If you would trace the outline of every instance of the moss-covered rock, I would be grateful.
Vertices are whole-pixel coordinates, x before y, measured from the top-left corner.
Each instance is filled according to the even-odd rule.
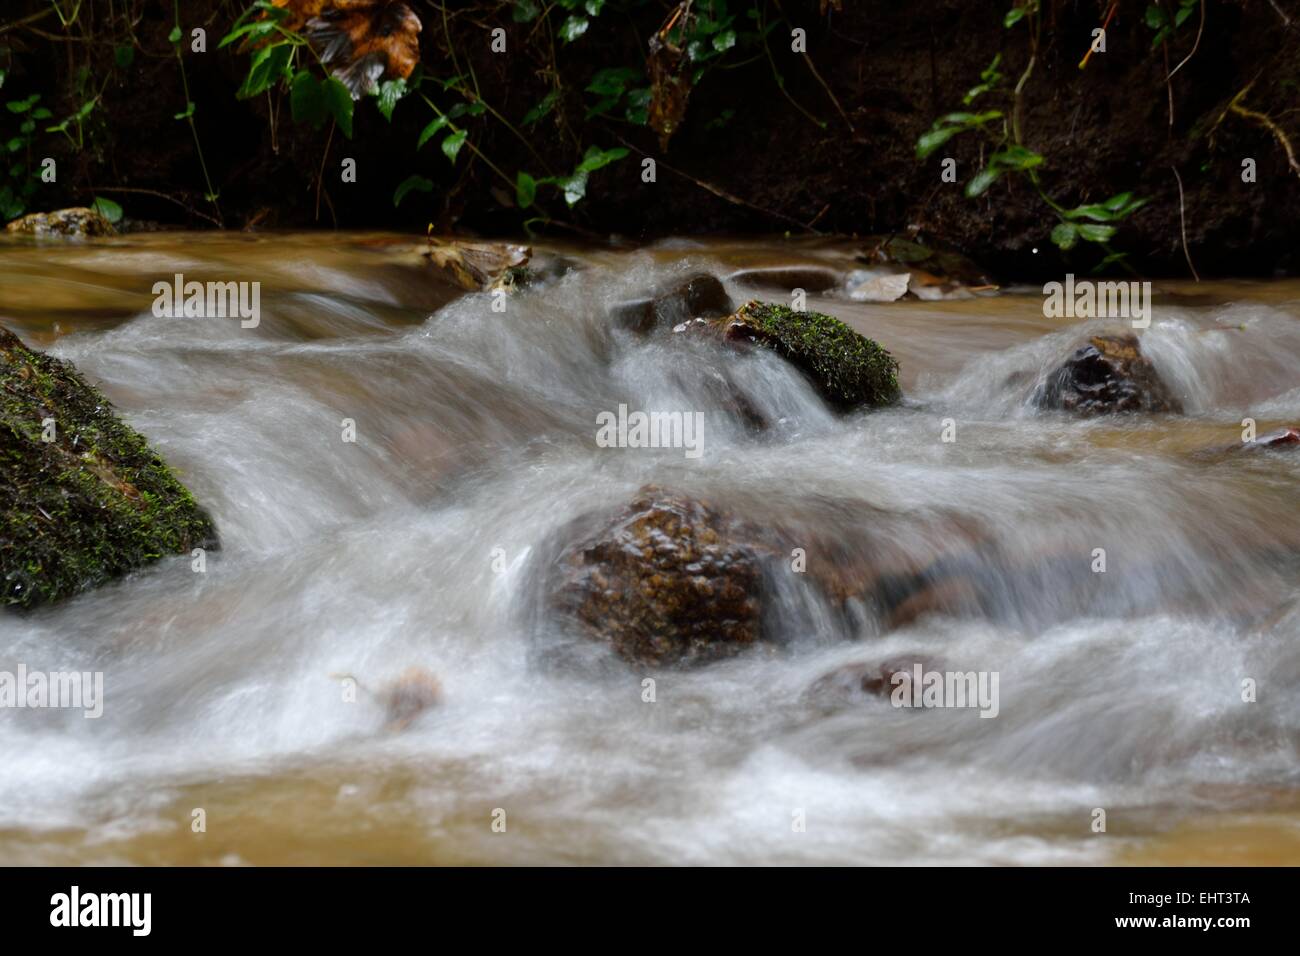
[[[751,301],[723,321],[724,338],[732,342],[748,342],[773,350],[802,371],[827,401],[840,408],[875,407],[897,402],[901,394],[897,376],[898,363],[886,349],[856,332],[834,317],[816,312],[799,312],[783,306]]]
[[[168,554],[218,546],[213,522],[142,436],[120,420],[108,400],[84,380],[71,364],[30,350],[14,335],[0,328],[0,604],[28,607],[63,599],[83,589],[94,587]]]
[[[7,232],[43,237],[88,238],[117,235],[117,231],[104,215],[93,209],[82,207],[75,207],[44,213],[31,213],[7,224]]]

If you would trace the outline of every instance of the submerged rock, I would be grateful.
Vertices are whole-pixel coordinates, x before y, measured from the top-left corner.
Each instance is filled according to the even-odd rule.
[[[787,307],[751,301],[721,323],[726,341],[749,343],[775,351],[805,374],[823,397],[836,407],[881,406],[896,402],[901,395],[897,378],[898,364],[889,352],[873,341],[862,336],[834,317],[816,312],[797,312]]]
[[[1084,416],[1122,412],[1179,413],[1183,409],[1150,362],[1142,353],[1137,336],[1131,333],[1107,333],[1093,336],[1083,345],[1034,392],[1031,400],[1035,407],[1068,411]]]
[[[804,701],[816,707],[835,708],[876,699],[890,700],[896,687],[903,687],[902,693],[910,697],[916,666],[920,665],[923,672],[943,670],[943,662],[931,656],[922,654],[903,654],[877,663],[856,662],[843,665],[821,676],[810,685],[803,695]]]
[[[394,732],[404,730],[427,710],[438,705],[442,698],[441,684],[435,676],[423,668],[409,667],[395,680],[380,690],[379,697],[385,712],[385,729]]]
[[[91,208],[75,207],[46,213],[32,213],[10,222],[6,226],[7,232],[42,237],[85,238],[116,235],[117,231],[104,215]]]
[[[698,500],[649,487],[586,542],[570,549],[561,559],[562,579],[555,600],[560,610],[576,619],[590,637],[608,643],[619,656],[632,663],[655,665],[700,663],[726,657],[759,643],[762,638],[760,618],[762,546],[743,524]]]
[[[645,335],[657,328],[672,328],[695,318],[716,318],[730,315],[734,310],[734,306],[722,283],[715,277],[707,273],[697,273],[651,297],[618,303],[611,308],[611,316],[619,326],[635,333]]]
[[[218,546],[212,521],[142,437],[117,417],[110,403],[67,362],[29,350],[14,334],[0,328],[0,604],[25,607],[56,601],[103,583],[167,555]]]
[[[512,288],[531,257],[531,248],[526,246],[438,239],[431,237],[424,255],[429,264],[457,285],[469,292],[492,288]]]
[[[810,292],[823,292],[839,287],[842,277],[839,272],[827,266],[813,265],[792,265],[788,266],[772,266],[741,269],[729,275],[728,280],[738,284],[783,291],[788,293],[797,288]]]

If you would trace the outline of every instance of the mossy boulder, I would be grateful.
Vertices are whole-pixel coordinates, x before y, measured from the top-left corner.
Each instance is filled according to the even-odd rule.
[[[799,312],[784,306],[751,301],[721,321],[722,334],[727,342],[753,344],[776,352],[805,374],[823,398],[838,408],[875,407],[891,404],[899,400],[901,393],[897,377],[898,363],[889,352],[875,342],[859,334],[834,317],[819,312]]]
[[[6,226],[7,232],[41,237],[88,238],[117,235],[117,231],[105,216],[96,210],[84,207],[75,207],[46,213],[32,213],[10,222]]]
[[[211,519],[141,435],[120,420],[106,397],[86,382],[70,363],[30,350],[13,334],[0,328],[0,603],[25,608],[56,601],[110,580],[167,555],[186,552],[195,547],[216,548],[218,539]]]

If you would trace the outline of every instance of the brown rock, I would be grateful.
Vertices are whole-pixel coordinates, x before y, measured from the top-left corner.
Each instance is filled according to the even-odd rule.
[[[93,209],[82,207],[76,207],[45,213],[32,213],[10,222],[6,227],[7,232],[44,237],[87,238],[116,235],[116,230],[101,213]]]
[[[741,523],[698,500],[650,487],[586,543],[571,549],[561,560],[563,579],[555,600],[561,610],[575,618],[592,638],[608,643],[622,658],[634,663],[655,665],[700,663],[729,656],[760,642],[761,556],[763,548]]]
[[[942,670],[944,666],[938,659],[928,655],[914,653],[896,656],[877,663],[855,662],[841,666],[817,679],[804,693],[804,701],[819,707],[838,707],[877,698],[889,701],[897,685],[910,697],[915,665],[919,664],[923,671]],[[901,675],[895,684],[895,675]]]
[[[657,328],[672,328],[697,318],[716,318],[728,315],[733,311],[734,306],[723,285],[717,278],[707,273],[697,273],[651,297],[618,303],[611,310],[611,316],[619,326],[638,334],[647,334]]]
[[[1138,338],[1131,333],[1111,333],[1093,336],[1083,345],[1038,388],[1031,399],[1038,408],[1063,410],[1085,416],[1123,412],[1181,413],[1181,405],[1169,390],[1148,359],[1142,354]]]

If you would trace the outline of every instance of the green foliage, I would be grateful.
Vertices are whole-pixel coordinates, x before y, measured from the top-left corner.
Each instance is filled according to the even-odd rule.
[[[39,168],[33,165],[32,149],[38,122],[51,117],[51,112],[40,104],[41,94],[35,93],[21,99],[5,102],[6,112],[21,118],[19,122],[18,133],[0,145],[0,219],[11,220],[26,212],[40,184]]]
[[[1192,14],[1198,7],[1200,0],[1178,0],[1178,6],[1171,18],[1161,7],[1152,4],[1147,7],[1145,14],[1145,24],[1156,32],[1151,44],[1151,49],[1155,49],[1167,40]]]
[[[993,109],[978,113],[957,111],[940,117],[916,141],[916,156],[923,161],[955,136],[972,131],[984,133],[993,147],[984,164],[964,186],[964,195],[969,198],[982,197],[1001,178],[1010,174],[1022,174],[1059,219],[1050,232],[1051,241],[1063,251],[1070,251],[1081,241],[1098,245],[1107,252],[1103,266],[1122,259],[1122,255],[1111,250],[1108,244],[1118,232],[1117,224],[1145,205],[1148,199],[1135,199],[1131,192],[1120,193],[1103,202],[1067,209],[1052,200],[1044,190],[1039,179],[1039,169],[1044,166],[1044,156],[1023,145],[1015,118],[1019,103],[1018,90],[1029,73],[1027,68],[1015,93],[1004,90],[1001,54],[997,54],[980,76],[981,82],[970,89],[962,100],[967,107],[980,96],[1011,98],[1015,103],[1012,122],[1008,124],[1001,110]],[[1021,20],[1039,13],[1039,0],[1021,0],[1003,17],[1004,27],[1010,29]],[[1179,0],[1184,7],[1194,7],[1198,0]],[[1148,23],[1153,25],[1151,15],[1148,11]]]

